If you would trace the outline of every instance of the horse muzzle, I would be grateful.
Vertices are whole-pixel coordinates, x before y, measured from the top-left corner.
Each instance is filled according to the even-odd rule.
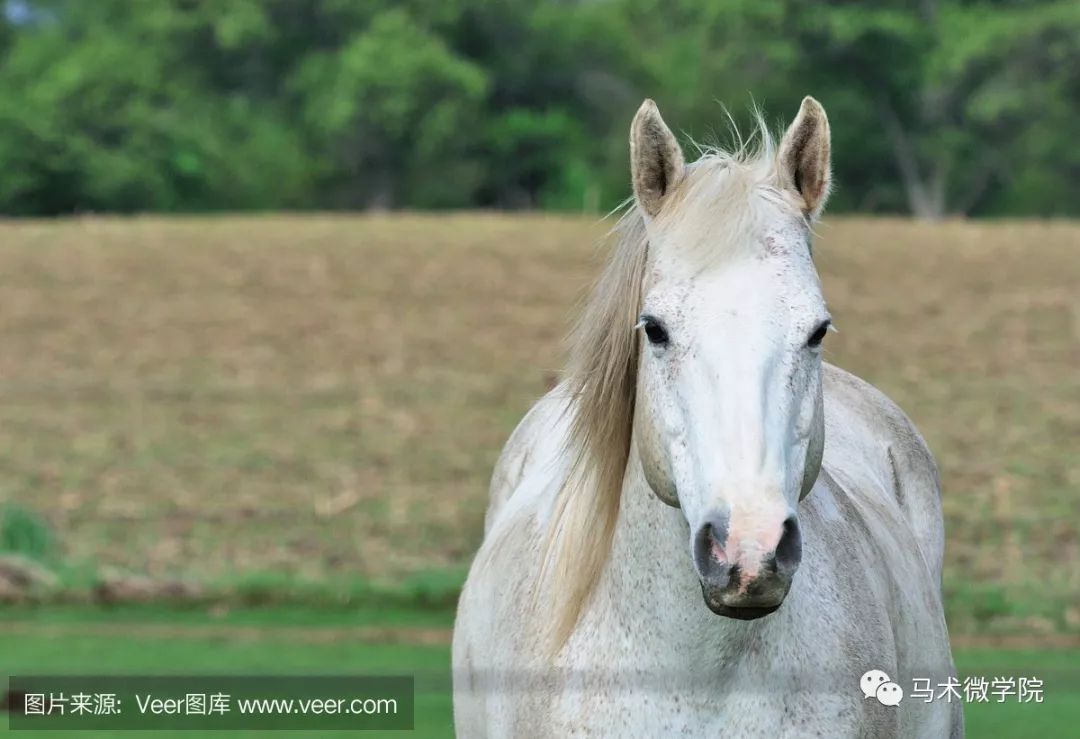
[[[801,559],[802,547],[798,520],[790,515],[774,532],[738,541],[729,541],[729,517],[726,512],[717,512],[706,517],[695,533],[692,544],[695,567],[698,573],[706,606],[718,615],[744,620],[751,620],[771,614],[779,608],[787,594]]]

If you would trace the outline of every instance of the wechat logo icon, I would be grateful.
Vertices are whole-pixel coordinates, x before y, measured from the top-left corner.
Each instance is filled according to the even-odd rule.
[[[875,698],[882,704],[888,706],[897,706],[902,701],[904,694],[903,689],[896,683],[892,681],[886,673],[880,670],[869,670],[860,678],[860,686],[865,698]]]

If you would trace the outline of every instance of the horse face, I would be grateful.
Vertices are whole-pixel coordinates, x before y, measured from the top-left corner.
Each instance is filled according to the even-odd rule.
[[[759,235],[757,255],[745,255],[703,271],[687,270],[678,265],[658,266],[659,277],[647,292],[643,305],[636,441],[647,480],[660,499],[682,508],[689,525],[691,552],[707,605],[718,614],[750,619],[776,610],[787,593],[802,553],[796,504],[817,477],[823,438],[821,345],[829,320],[805,242],[793,228]],[[766,242],[773,244],[772,254],[762,248]]]
[[[663,196],[638,183],[638,173],[649,174],[648,161],[634,168],[639,205],[646,211],[649,256],[638,327],[641,331],[634,437],[645,475],[657,497],[682,509],[689,525],[691,555],[708,607],[720,615],[753,619],[776,610],[788,592],[803,551],[796,505],[818,476],[823,445],[822,342],[830,322],[808,245],[809,225],[820,209],[828,187],[828,125],[818,103],[808,99],[781,143],[774,170],[753,172],[738,160],[708,161],[663,173]],[[651,138],[664,140],[662,121]],[[656,146],[664,163],[674,158]]]

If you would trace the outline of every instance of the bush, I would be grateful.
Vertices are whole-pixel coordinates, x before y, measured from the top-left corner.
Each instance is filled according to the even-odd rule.
[[[53,554],[55,541],[51,527],[40,515],[17,506],[7,505],[0,509],[0,553],[15,554],[41,562],[50,559]]]

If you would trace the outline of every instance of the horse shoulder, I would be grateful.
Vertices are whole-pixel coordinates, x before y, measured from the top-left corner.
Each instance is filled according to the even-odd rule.
[[[493,471],[489,489],[489,502],[485,517],[485,535],[489,533],[506,504],[521,485],[523,479],[533,470],[550,463],[561,450],[561,445],[566,433],[567,389],[561,385],[550,391],[532,406],[519,423],[504,446]]]
[[[532,687],[530,680],[543,676],[534,666],[536,630],[528,612],[534,584],[538,581],[542,542],[542,527],[566,467],[563,451],[567,419],[567,396],[557,388],[536,403],[515,429],[501,454],[493,474],[483,542],[475,556],[459,600],[452,651],[455,699],[455,719],[458,736],[519,736],[527,733],[518,724],[541,725],[552,691],[541,684]],[[504,678],[527,681],[510,691],[491,687]]]
[[[929,569],[940,584],[943,563],[944,539],[940,484],[936,462],[925,441],[913,423],[891,399],[870,384],[844,370],[825,364],[824,385],[826,416],[826,464],[843,464],[858,456],[883,479],[913,531],[916,541]]]

